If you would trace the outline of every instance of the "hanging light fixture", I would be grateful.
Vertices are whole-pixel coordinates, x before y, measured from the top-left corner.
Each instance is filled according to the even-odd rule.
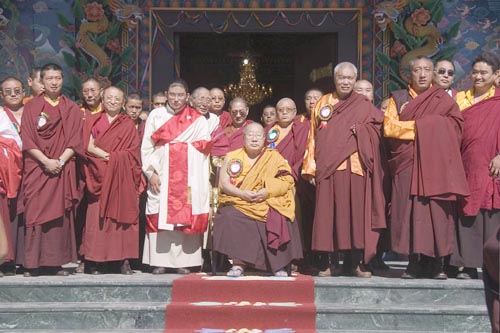
[[[240,80],[238,84],[231,83],[224,88],[224,93],[232,98],[239,97],[245,99],[249,107],[260,103],[265,99],[268,98],[272,95],[272,88],[268,85],[262,84],[257,82],[255,71],[255,64],[247,50],[240,66]]]

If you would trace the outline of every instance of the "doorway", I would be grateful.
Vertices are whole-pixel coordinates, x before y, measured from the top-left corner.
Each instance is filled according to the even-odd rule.
[[[265,105],[275,105],[278,100],[284,97],[290,97],[296,102],[299,113],[304,111],[303,98],[305,92],[313,86],[327,92],[331,91],[332,85],[331,64],[337,63],[337,39],[335,33],[316,34],[296,33],[226,33],[215,38],[209,33],[179,33],[180,76],[188,82],[191,90],[199,86],[223,88],[230,83],[237,83],[239,79],[239,67],[245,52],[249,52],[256,64],[256,73],[257,81],[271,86],[273,90],[272,96],[258,104],[250,107],[249,119],[258,120]]]

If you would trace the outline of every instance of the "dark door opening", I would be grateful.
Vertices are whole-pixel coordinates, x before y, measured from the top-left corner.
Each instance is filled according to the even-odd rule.
[[[338,58],[337,51],[337,33],[227,33],[220,35],[212,33],[179,33],[180,65],[180,76],[187,81],[191,90],[199,86],[222,88],[230,83],[237,83],[239,79],[239,66],[245,51],[249,51],[255,59],[257,82],[271,85],[273,89],[273,96],[259,104],[250,107],[249,119],[259,120],[264,106],[268,104],[275,105],[278,100],[284,97],[290,97],[297,103],[298,113],[304,112],[303,97],[305,92],[312,87],[319,88],[326,93],[332,91],[332,72]],[[227,101],[226,108],[230,98],[226,96]]]

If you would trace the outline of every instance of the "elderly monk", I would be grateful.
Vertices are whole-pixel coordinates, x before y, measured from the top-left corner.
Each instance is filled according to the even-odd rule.
[[[70,273],[60,268],[63,264],[76,261],[76,245],[74,231],[74,211],[81,197],[81,185],[77,180],[75,154],[83,155],[82,144],[82,114],[77,104],[61,94],[63,83],[62,68],[55,64],[46,64],[41,71],[41,76],[45,89],[44,94],[33,98],[24,108],[21,133],[24,157],[23,179],[25,231],[25,245],[24,258],[25,276],[37,275],[40,267],[48,267],[48,273],[66,276]]]
[[[15,275],[16,266],[15,265],[19,255],[17,243],[18,229],[16,206],[16,200],[20,186],[22,165],[21,140],[18,129],[7,114],[7,111],[0,108],[0,149],[2,153],[0,153],[0,217],[4,221],[2,227],[6,233],[6,238],[2,245],[8,249],[6,256],[7,263],[1,266],[0,277],[4,273],[7,275]]]
[[[207,88],[203,87],[199,87],[194,89],[190,96],[190,103],[191,107],[197,111],[207,119],[209,130],[210,135],[219,127],[219,123],[220,119],[217,115],[210,112],[209,113],[212,102],[212,98],[211,100],[210,92]]]
[[[289,98],[283,98],[276,103],[277,121],[273,126],[266,128],[267,144],[269,148],[275,148],[286,159],[290,166],[297,190],[297,207],[300,202],[300,209],[296,209],[301,215],[297,217],[302,235],[304,250],[308,255],[311,251],[312,227],[314,215],[314,188],[300,176],[300,172],[302,164],[308,136],[310,124],[309,120],[303,115],[297,116],[297,108],[295,102]]]
[[[224,127],[222,122],[220,122],[220,127],[212,134],[213,147],[210,153],[214,156],[224,156],[227,152],[244,147],[243,146],[243,131],[246,126],[253,121],[247,119],[249,109],[246,102],[243,98],[237,97],[229,102],[229,113],[231,117],[231,123]]]
[[[385,212],[385,201],[383,189],[383,163],[380,139],[381,133],[382,115],[365,96],[352,92],[357,75],[357,69],[351,62],[338,63],[334,70],[335,91],[324,96],[316,102],[311,118],[311,124],[302,173],[303,177],[316,184],[316,205],[314,221],[312,246],[313,250],[329,252],[340,251],[345,253],[344,270],[347,274],[358,277],[371,277],[365,266],[375,254],[380,231],[386,227]],[[339,267],[333,267],[332,276],[340,273]]]
[[[149,181],[146,211],[147,223],[143,262],[156,267],[152,274],[166,274],[166,268],[176,268],[178,273],[189,273],[188,267],[202,266],[201,253],[202,237],[208,224],[209,202],[208,155],[210,147],[210,135],[206,118],[187,105],[189,95],[186,83],[182,80],[177,80],[169,85],[167,92],[167,106],[152,111],[146,123],[146,129],[141,149],[143,170]]]
[[[23,104],[25,104],[34,97],[38,96],[44,92],[44,87],[40,77],[41,67],[33,67],[28,78],[27,79],[27,83],[30,89],[30,95],[23,98]]]
[[[261,122],[264,127],[266,127],[274,124],[277,120],[276,113],[276,109],[274,106],[270,105],[266,105],[263,109],[261,118]]]
[[[374,100],[374,94],[373,87],[372,83],[366,80],[359,80],[355,82],[353,91],[357,93],[366,96],[373,104]]]
[[[443,59],[436,62],[434,67],[433,78],[433,83],[439,87],[445,90],[451,97],[455,98],[456,94],[457,94],[457,90],[451,87],[453,83],[455,75],[455,67],[452,61],[445,59]]]
[[[215,219],[214,234],[214,250],[225,254],[233,259],[233,265],[227,275],[233,277],[242,276],[246,266],[269,271],[278,276],[286,276],[285,268],[291,261],[302,257],[302,251],[298,229],[294,214],[295,207],[294,194],[294,182],[289,164],[276,150],[264,148],[265,136],[263,127],[257,123],[252,123],[245,127],[243,135],[244,147],[228,153],[222,165],[220,206]]]
[[[219,121],[221,128],[225,128],[232,123],[232,118],[228,111],[224,111],[225,99],[224,93],[221,89],[217,88],[213,88],[210,90],[210,94],[212,102],[210,108],[210,112],[214,114],[219,117]]]
[[[133,274],[125,259],[138,258],[139,250],[139,188],[141,181],[140,142],[139,136],[133,122],[127,114],[121,113],[121,109],[124,104],[124,94],[121,89],[111,86],[104,90],[102,98],[104,111],[86,118],[83,135],[87,161],[84,168],[86,177],[87,199],[88,204],[84,234],[81,253],[85,255],[85,259],[93,263],[90,268],[90,274],[100,274],[106,270],[105,263],[118,262],[122,274]]]
[[[311,114],[315,104],[323,95],[322,91],[316,88],[311,88],[305,93],[304,97],[304,101],[306,109],[306,113],[305,116],[309,119],[311,118]]]
[[[500,62],[494,53],[484,53],[474,60],[472,68],[472,77],[474,85],[471,89],[458,93],[456,98],[464,119],[464,127],[461,150],[463,163],[470,189],[471,195],[461,202],[460,216],[457,233],[457,247],[450,262],[453,266],[463,267],[456,277],[460,279],[477,278],[477,269],[483,266],[482,253],[482,246],[492,235],[500,224],[500,189],[499,185],[500,167],[500,139],[497,135],[500,131],[500,89],[495,87],[494,81],[500,74]]]
[[[443,258],[453,252],[456,215],[456,202],[458,198],[468,195],[469,191],[460,155],[460,141],[462,136],[463,118],[454,100],[443,89],[432,85],[433,63],[428,57],[420,56],[410,61],[410,72],[411,80],[408,89],[393,92],[384,116],[384,134],[388,139],[391,153],[389,163],[392,176],[391,231],[392,251],[403,254],[410,254],[408,267],[401,277],[407,279],[426,277],[446,280],[447,276],[443,270]]]
[[[94,114],[98,113],[102,111],[101,97],[103,89],[99,81],[93,78],[90,78],[82,83],[82,87],[81,94],[82,92],[83,101],[81,109],[83,114],[83,118],[84,120],[88,117]]]

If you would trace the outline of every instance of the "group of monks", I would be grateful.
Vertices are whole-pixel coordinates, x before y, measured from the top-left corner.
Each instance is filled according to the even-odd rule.
[[[20,264],[26,277],[43,274],[70,275],[62,265],[82,259],[77,270],[97,275],[108,271],[132,275],[131,262],[142,254],[142,263],[151,266],[153,275],[170,272],[187,273],[202,266],[204,248],[225,255],[233,261],[227,275],[235,278],[252,269],[266,270],[277,276],[287,276],[290,264],[318,252],[328,261],[318,275],[372,277],[368,263],[390,250],[410,257],[403,279],[423,278],[446,279],[451,272],[461,279],[477,278],[477,268],[482,267],[493,299],[492,311],[498,311],[498,257],[500,218],[500,88],[500,60],[495,54],[484,53],[473,60],[471,89],[459,93],[451,88],[456,70],[451,60],[432,61],[424,55],[411,60],[409,88],[393,92],[379,109],[373,105],[373,87],[365,80],[357,81],[357,68],[349,62],[338,63],[333,72],[334,90],[326,94],[314,88],[305,93],[306,114],[298,115],[295,100],[285,97],[263,109],[262,125],[247,119],[249,107],[242,97],[232,99],[226,112],[224,91],[199,87],[191,92],[181,78],[170,83],[165,92],[153,95],[153,111],[144,113],[142,98],[113,86],[103,88],[95,78],[83,82],[81,106],[62,94],[63,72],[59,65],[49,64],[34,70],[28,80],[32,95],[26,98],[22,81],[12,76],[1,82],[0,137],[0,258],[5,251],[7,262],[0,267],[4,274],[14,274]]]

